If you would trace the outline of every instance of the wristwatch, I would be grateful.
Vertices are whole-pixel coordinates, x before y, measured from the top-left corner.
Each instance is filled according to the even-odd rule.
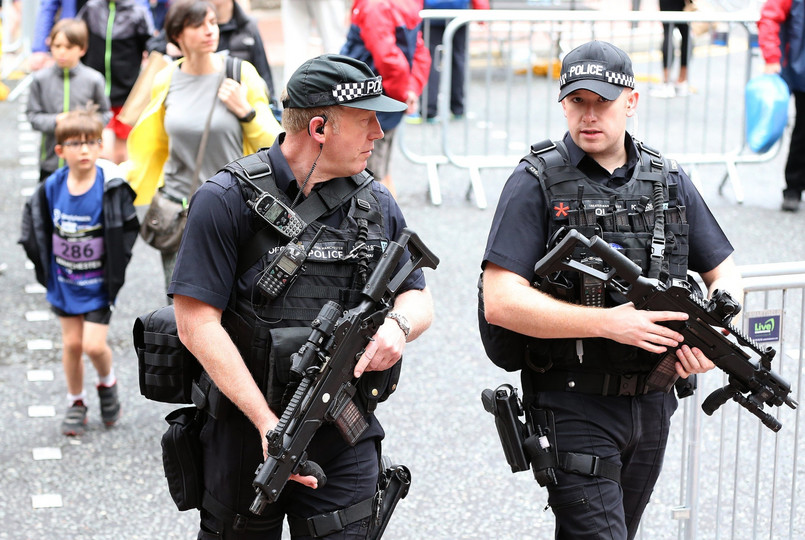
[[[406,338],[409,336],[411,329],[410,323],[405,316],[400,313],[396,312],[389,312],[386,316],[386,318],[393,319],[398,325],[403,332]]]
[[[255,117],[256,115],[256,111],[253,107],[245,116],[238,118],[239,122],[243,123],[247,123],[252,121]]]

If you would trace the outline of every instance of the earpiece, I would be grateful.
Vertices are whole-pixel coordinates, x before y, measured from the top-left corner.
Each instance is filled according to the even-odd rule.
[[[322,122],[320,126],[319,126],[315,129],[316,133],[324,135],[324,125],[326,124],[327,120],[327,116],[323,114],[319,116],[322,120]],[[309,126],[308,127],[308,135],[313,135],[311,134]]]

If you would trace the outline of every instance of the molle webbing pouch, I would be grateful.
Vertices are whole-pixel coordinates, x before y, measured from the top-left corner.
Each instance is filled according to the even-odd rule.
[[[173,305],[169,305],[136,318],[133,327],[133,340],[138,360],[140,393],[148,399],[168,403],[191,403],[193,381],[198,379],[203,369],[196,359],[181,342],[178,335]]]

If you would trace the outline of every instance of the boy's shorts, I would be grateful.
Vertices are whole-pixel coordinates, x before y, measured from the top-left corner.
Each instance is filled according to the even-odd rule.
[[[51,309],[58,317],[68,317],[83,316],[85,322],[108,325],[111,318],[111,308],[108,306],[82,314],[71,314],[51,305]]]
[[[122,106],[114,106],[110,108],[114,115],[105,128],[112,129],[118,139],[126,140],[131,132],[132,127],[118,120],[119,113],[122,109]]]

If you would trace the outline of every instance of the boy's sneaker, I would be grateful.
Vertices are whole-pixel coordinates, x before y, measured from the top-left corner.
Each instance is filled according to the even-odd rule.
[[[113,386],[104,386],[98,385],[97,389],[100,400],[101,413],[102,421],[107,427],[111,427],[120,418],[120,403],[118,397],[117,381]]]
[[[84,434],[87,421],[87,408],[82,400],[78,400],[71,405],[67,410],[62,425],[62,434],[69,436],[79,436]]]

